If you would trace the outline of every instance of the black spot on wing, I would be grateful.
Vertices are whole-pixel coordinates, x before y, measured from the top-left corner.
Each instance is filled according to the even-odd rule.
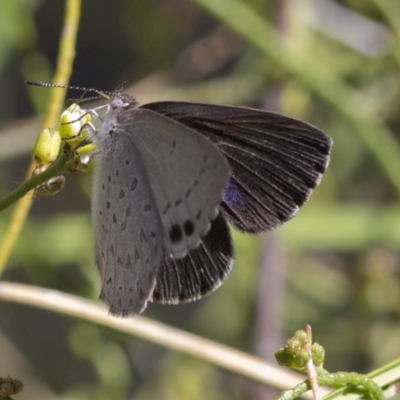
[[[178,225],[172,225],[171,230],[170,228],[169,236],[172,243],[178,243],[182,240],[183,236],[182,230],[180,226]]]

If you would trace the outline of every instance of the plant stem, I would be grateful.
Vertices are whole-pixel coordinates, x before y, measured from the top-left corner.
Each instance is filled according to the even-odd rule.
[[[80,16],[81,0],[67,0],[63,27],[60,42],[60,46],[54,82],[55,84],[64,85],[68,83],[71,74],[73,61],[75,53],[76,40]],[[25,188],[15,190],[10,196],[14,202],[18,197],[14,193],[21,196],[12,213],[11,218],[0,246],[0,275],[1,275],[28,214],[33,200],[33,196],[26,195]],[[65,90],[55,88],[51,90],[50,99],[43,127],[46,128],[50,127],[55,128],[64,102],[65,94]],[[33,160],[27,172],[27,180],[31,178],[35,165]],[[34,178],[40,179],[41,174]]]

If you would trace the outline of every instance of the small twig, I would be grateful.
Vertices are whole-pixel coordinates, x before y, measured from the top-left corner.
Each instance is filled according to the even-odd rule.
[[[314,399],[315,400],[321,400],[321,395],[319,387],[317,374],[313,360],[312,355],[312,329],[311,327],[308,323],[305,328],[305,332],[307,333],[308,337],[308,342],[306,347],[308,352],[310,356],[310,358],[307,364],[306,365],[306,369]]]
[[[303,376],[276,366],[254,356],[198,336],[166,325],[141,316],[135,316],[131,318],[118,318],[110,316],[104,306],[98,303],[54,290],[7,282],[0,282],[0,299],[48,310],[89,321],[105,327],[129,334],[174,350],[182,352],[214,364],[255,380],[282,389],[292,387],[305,377]],[[311,398],[306,392],[304,397]]]

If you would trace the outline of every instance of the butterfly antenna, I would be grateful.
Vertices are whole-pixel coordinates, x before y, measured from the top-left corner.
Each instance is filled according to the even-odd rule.
[[[100,97],[104,97],[108,98],[113,95],[113,92],[98,90],[99,89],[90,88],[75,86],[63,85],[59,85],[31,80],[28,80],[24,82],[29,85],[44,87],[57,88],[61,88],[73,90],[77,90],[87,92],[93,92],[97,93]]]
[[[70,98],[66,100],[67,105],[68,104],[72,104],[75,103],[80,104],[89,101],[96,100],[104,98],[104,96],[100,96],[100,95],[98,96],[94,96],[85,98],[81,97],[77,98]]]
[[[116,87],[116,92],[122,92],[124,88],[125,84],[126,86],[126,81],[125,81],[118,85],[117,89]]]

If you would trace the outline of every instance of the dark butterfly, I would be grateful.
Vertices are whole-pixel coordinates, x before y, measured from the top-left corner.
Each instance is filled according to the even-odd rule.
[[[111,314],[124,316],[143,311],[149,300],[171,304],[193,301],[217,289],[230,272],[233,262],[233,248],[227,221],[242,232],[258,233],[274,229],[294,216],[318,184],[329,162],[332,140],[320,130],[310,124],[275,113],[248,108],[178,102],[157,102],[139,106],[131,96],[118,91],[111,93],[96,91],[111,100],[101,126],[89,137],[97,146],[92,207],[96,259],[102,280],[101,298],[109,305]],[[93,115],[98,115],[92,110],[87,110]]]

